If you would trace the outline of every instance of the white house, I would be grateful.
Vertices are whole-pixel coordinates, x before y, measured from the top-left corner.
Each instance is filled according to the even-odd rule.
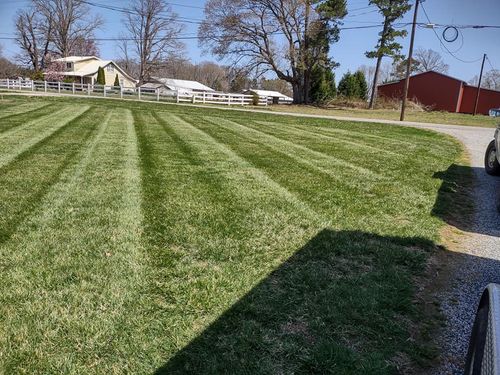
[[[277,104],[290,104],[293,102],[293,98],[276,91],[265,90],[255,89],[249,89],[244,91],[245,94],[256,95],[257,95],[262,98],[267,98],[268,103]]]
[[[171,90],[172,91],[177,91],[181,94],[187,94],[207,92],[209,93],[213,93],[216,91],[211,88],[196,81],[174,79],[168,78],[151,77],[146,83],[141,86],[141,88],[154,90],[158,89],[161,91]]]
[[[73,77],[75,80],[85,84],[94,84],[97,79],[97,73],[100,66],[104,69],[106,85],[111,86],[113,85],[117,74],[121,87],[136,87],[137,81],[129,75],[114,62],[110,60],[103,60],[94,56],[70,56],[54,60],[65,64],[65,70],[62,74],[67,77]]]

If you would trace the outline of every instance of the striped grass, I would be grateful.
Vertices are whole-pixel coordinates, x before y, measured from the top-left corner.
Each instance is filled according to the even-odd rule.
[[[404,365],[417,373],[434,356],[432,342],[416,338],[415,332],[425,332],[436,323],[436,316],[427,316],[415,296],[417,278],[423,276],[426,262],[438,241],[442,220],[430,214],[438,202],[441,213],[450,204],[453,192],[440,190],[440,180],[432,177],[458,159],[461,149],[452,139],[426,131],[378,125],[224,112],[216,110],[77,99],[39,99],[34,109],[23,98],[12,101],[12,115],[0,121],[0,292],[0,373],[75,373],[86,374],[141,373],[193,374],[248,373],[364,373],[391,374]]]

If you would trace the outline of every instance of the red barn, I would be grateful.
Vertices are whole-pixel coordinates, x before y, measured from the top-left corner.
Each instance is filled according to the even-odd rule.
[[[411,76],[408,97],[411,100],[416,101],[435,110],[441,110],[450,112],[471,113],[473,112],[476,95],[477,91],[477,87],[471,86],[464,81],[434,71],[430,71]],[[480,93],[477,111],[478,113],[487,114],[490,109],[500,107],[500,91],[485,89],[481,88]],[[404,87],[404,80],[383,84],[378,86],[378,92],[381,97],[401,99]]]

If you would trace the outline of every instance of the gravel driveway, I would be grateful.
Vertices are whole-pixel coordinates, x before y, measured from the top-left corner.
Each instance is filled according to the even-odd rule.
[[[461,251],[471,256],[465,257],[464,263],[451,278],[449,290],[444,292],[441,298],[442,308],[447,320],[441,343],[444,362],[441,368],[436,370],[434,374],[462,374],[463,362],[466,354],[470,332],[475,313],[480,296],[485,286],[491,282],[500,283],[500,215],[496,207],[500,202],[500,179],[487,175],[484,171],[484,153],[488,144],[492,140],[494,131],[490,128],[477,128],[461,126],[437,125],[419,125],[419,126],[452,135],[464,144],[469,153],[476,181],[474,192],[476,203],[476,209],[473,222],[470,227],[465,229],[468,233]]]

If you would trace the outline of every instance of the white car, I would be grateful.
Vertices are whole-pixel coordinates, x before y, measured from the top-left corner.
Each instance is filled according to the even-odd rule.
[[[486,151],[485,158],[485,169],[488,174],[498,176],[500,175],[500,123],[496,129],[494,138],[489,144]],[[500,117],[500,109],[490,110],[490,116]]]

